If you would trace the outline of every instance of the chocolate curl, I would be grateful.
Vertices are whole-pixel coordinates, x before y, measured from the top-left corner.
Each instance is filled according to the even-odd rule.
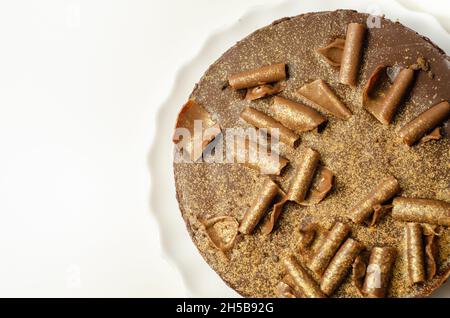
[[[286,196],[283,192],[282,194],[283,195],[282,199],[279,202],[275,203],[272,209],[272,210],[267,217],[266,217],[261,226],[261,233],[265,235],[269,234],[274,230],[276,223],[280,216],[284,205],[287,201]]]
[[[280,191],[280,189],[277,184],[270,179],[267,179],[264,183],[261,190],[256,197],[251,207],[246,211],[239,227],[239,232],[246,234],[251,234],[264,215],[268,208],[275,198]]]
[[[210,115],[203,107],[192,100],[189,100],[182,108],[178,115],[175,128],[175,133],[173,137],[173,141],[179,149],[181,147],[188,153],[191,160],[194,161],[198,160],[201,156],[206,147],[215,137],[221,133],[220,126],[213,121]],[[187,141],[183,140],[180,141],[176,130],[182,128],[186,129],[190,135],[190,140]],[[196,130],[195,121],[200,121],[202,125],[200,134]]]
[[[237,237],[239,224],[235,217],[227,216],[218,216],[200,222],[204,228],[208,238],[212,242],[213,246],[223,252],[227,252],[229,250],[233,247]],[[222,225],[218,229],[218,224]]]
[[[333,42],[326,46],[327,47],[317,49],[316,51],[321,55],[322,55],[327,63],[334,67],[340,67],[341,65],[342,58],[345,44],[345,39],[336,38]]]
[[[354,240],[350,238],[348,238],[338,251],[331,261],[324,273],[321,280],[320,288],[322,292],[329,296],[333,293],[340,284],[347,274],[356,258],[363,248],[361,244]]]
[[[369,263],[368,267],[367,267],[365,279],[362,291],[364,294],[371,298],[382,298],[386,297],[386,293],[388,288],[391,276],[392,269],[395,259],[396,253],[395,249],[387,247],[374,247],[371,252]]]
[[[318,285],[302,266],[298,263],[294,256],[291,255],[283,261],[285,267],[287,272],[292,278],[297,288],[300,289],[307,298],[324,298],[326,297],[320,290]]]
[[[427,223],[432,224],[446,226],[450,226],[450,203],[443,201],[428,199],[398,197],[393,200],[393,205],[392,216],[395,220],[407,222]]]
[[[246,107],[240,116],[244,120],[248,123],[258,128],[267,128],[270,135],[273,129],[278,129],[279,137],[280,141],[292,147],[296,146],[299,140],[299,136],[272,118],[262,112],[261,112],[250,107]]]
[[[392,205],[384,205],[378,204],[373,207],[372,221],[369,223],[369,227],[375,227],[380,218],[392,209]]]
[[[270,111],[274,114],[274,118],[286,127],[298,133],[300,133],[312,130],[318,127],[327,121],[326,118],[311,108],[306,106],[275,95]]]
[[[297,288],[292,278],[289,274],[286,274],[278,284],[275,290],[275,294],[277,298],[303,298],[305,297],[302,291]]]
[[[442,123],[450,114],[450,104],[448,101],[444,101],[433,106],[429,109],[422,113],[417,117],[410,122],[401,129],[398,134],[402,138],[403,142],[409,146],[413,145],[417,141],[421,139],[426,133],[430,131],[434,128]],[[440,132],[438,128],[438,132],[440,136]]]
[[[316,236],[318,229],[318,224],[316,223],[309,223],[305,225],[303,225],[300,229],[300,238],[298,244],[299,250],[304,251],[309,248],[312,244]]]
[[[397,180],[394,177],[390,176],[389,177],[382,179],[376,187],[368,194],[351,210],[350,215],[351,220],[356,224],[360,224],[364,222],[369,216],[377,206],[387,201],[400,191],[400,187]]]
[[[305,200],[299,204],[303,206],[310,206],[315,205],[321,202],[332,188],[333,187],[334,173],[326,167],[321,166],[317,168],[310,188]]]
[[[289,201],[294,201],[300,204],[305,200],[307,194],[314,176],[319,160],[320,156],[318,152],[317,152],[312,149],[308,148],[304,151],[302,159],[299,163],[296,170],[293,178],[291,182],[289,190],[287,196]]]
[[[438,251],[437,238],[443,233],[443,228],[439,227],[433,226],[427,224],[422,226],[425,239],[425,260],[426,266],[427,280],[433,279],[437,272],[437,263]]]
[[[234,89],[239,89],[250,88],[266,84],[280,81],[285,80],[287,76],[286,71],[286,64],[274,64],[251,70],[232,75],[228,79],[229,85]]]
[[[323,242],[319,247],[317,251],[310,260],[307,265],[312,271],[321,276],[325,270],[338,249],[341,245],[344,240],[348,235],[350,231],[350,227],[348,225],[338,222],[337,222],[328,234]]]
[[[383,124],[386,125],[390,124],[397,109],[409,90],[414,78],[414,71],[411,69],[404,69],[400,71],[392,85],[387,85],[381,82],[387,81],[386,66],[378,66],[370,77],[363,91],[363,105],[373,116]]]
[[[432,132],[425,136],[421,138],[419,142],[420,144],[435,140],[439,140],[444,137],[443,136],[441,132],[441,128],[440,127],[436,127]]]
[[[283,169],[288,163],[289,161],[278,154],[274,152],[269,153],[267,150],[262,150],[267,153],[261,155],[259,147],[263,147],[261,145],[254,142],[246,138],[245,140],[244,147],[237,147],[233,153],[235,161],[257,171],[262,174],[279,175]],[[256,154],[256,158],[252,161],[251,154]]]
[[[352,115],[351,111],[343,104],[323,80],[319,79],[317,80],[305,85],[298,90],[298,94],[320,110],[325,111],[341,119],[349,119]]]
[[[354,23],[350,23],[347,28],[347,32],[344,49],[342,56],[339,78],[340,83],[352,86],[356,86],[356,81],[358,74],[361,59],[362,51],[366,28],[365,24]]]
[[[412,284],[420,283],[425,281],[425,273],[424,254],[422,232],[422,228],[420,224],[416,223],[406,223],[406,247],[409,279]]]
[[[245,100],[252,101],[263,98],[268,96],[275,95],[283,91],[286,87],[286,81],[281,81],[273,84],[268,84],[262,85],[252,88],[248,88],[245,96]]]

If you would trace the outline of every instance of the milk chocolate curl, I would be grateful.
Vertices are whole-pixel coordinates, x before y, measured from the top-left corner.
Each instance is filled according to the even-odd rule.
[[[393,201],[392,217],[397,220],[407,222],[411,222],[426,223],[445,226],[450,226],[450,203],[444,201],[428,199],[397,197]]]
[[[341,245],[344,240],[350,232],[350,227],[347,225],[339,222],[338,221],[328,233],[325,239],[322,244],[318,248],[317,252],[311,258],[307,265],[312,271],[321,276],[325,270],[338,249]]]
[[[281,81],[286,79],[286,64],[282,63],[283,64],[274,64],[251,70],[232,75],[228,79],[230,86],[234,89],[241,89],[254,87],[270,83]]]
[[[206,232],[206,234],[209,239],[214,246],[216,248],[223,252],[230,250],[233,246],[235,242],[238,232],[239,223],[234,217],[228,216],[218,216],[202,221],[201,222]]]
[[[344,49],[345,43],[345,39],[336,38],[332,43],[331,43],[325,47],[317,49],[316,51],[324,57],[325,61],[329,64],[334,67],[337,67],[341,66],[342,57]]]
[[[242,220],[239,228],[239,232],[246,234],[251,234],[264,215],[267,210],[274,199],[280,191],[278,185],[270,179],[267,179],[264,183],[261,190],[257,195],[252,205],[246,212]]]
[[[329,296],[334,292],[348,273],[352,265],[356,258],[363,248],[361,244],[354,240],[350,238],[345,241],[345,242],[340,248],[329,264],[322,277],[320,287],[323,293]]]
[[[352,271],[351,275],[352,283],[357,290],[358,292],[361,296],[365,296],[364,292],[363,294],[363,289],[366,272],[367,266],[367,260],[365,256],[362,252],[356,258],[352,265]]]
[[[275,296],[278,298],[299,298],[299,296],[296,291],[295,288],[291,286],[292,285],[286,281],[288,280],[292,280],[289,275],[286,275],[277,285],[275,289]]]
[[[431,225],[426,224],[422,227],[424,236],[425,246],[425,262],[426,266],[427,280],[433,279],[437,272],[438,249],[437,238],[441,235],[443,231],[443,227]]]
[[[374,298],[382,298],[386,297],[387,290],[389,285],[392,269],[395,259],[396,253],[395,249],[388,247],[374,247],[371,252],[369,263],[368,267],[367,267],[365,279],[363,287],[362,292],[369,297]]]
[[[285,267],[287,272],[292,278],[295,284],[303,293],[307,298],[324,298],[326,297],[320,290],[317,284],[306,271],[297,261],[294,256],[291,255],[283,261]]]
[[[384,125],[388,125],[392,120],[398,107],[408,92],[413,81],[414,77],[414,71],[411,69],[404,69],[399,72],[395,79],[393,84],[387,86],[386,66],[378,66],[370,77],[363,91],[363,105],[374,117]]]
[[[419,283],[425,281],[425,269],[424,258],[423,239],[422,234],[423,234],[421,225],[417,223],[406,223],[406,250],[407,256],[408,272],[411,284]]]
[[[313,109],[304,105],[292,101],[275,95],[270,111],[274,114],[274,118],[280,122],[284,126],[298,133],[309,131],[314,129],[326,122],[326,118]]]
[[[298,94],[320,110],[327,112],[341,119],[349,119],[352,115],[351,111],[342,103],[329,87],[323,80],[319,79],[317,80],[305,85],[298,90]]]
[[[294,201],[300,204],[300,203],[304,201],[308,192],[316,170],[320,157],[319,153],[312,149],[308,148],[304,152],[301,160],[298,164],[297,168],[292,179],[289,190],[287,196],[290,201]]]
[[[356,86],[356,82],[358,74],[361,58],[363,45],[366,29],[365,24],[354,23],[350,23],[347,28],[347,32],[344,49],[342,57],[339,78],[340,83],[352,86]]]
[[[272,84],[268,84],[262,85],[252,88],[248,88],[245,97],[245,99],[249,101],[253,101],[258,99],[277,94],[281,92],[285,89],[286,85],[286,81],[281,81]]]
[[[350,213],[350,217],[354,223],[360,224],[364,222],[374,210],[376,206],[385,202],[392,198],[396,194],[400,191],[400,188],[397,180],[394,177],[390,176],[381,180],[377,186],[369,193],[352,209]]]
[[[296,146],[299,139],[299,136],[272,118],[262,112],[247,106],[241,114],[240,117],[248,123],[258,128],[267,128],[268,133],[271,134],[272,130],[277,129],[278,131],[280,141],[292,147]]]
[[[281,214],[284,205],[287,201],[286,196],[283,192],[282,194],[282,199],[273,205],[273,207],[269,214],[262,223],[261,228],[261,233],[265,235],[267,235],[271,233],[274,229],[277,221]]]
[[[261,149],[261,147],[267,147],[257,143],[253,141],[248,138],[246,138],[243,146],[236,147],[233,153],[235,162],[240,163],[248,167],[257,171],[261,174],[275,175],[279,175],[283,169],[289,161],[273,151],[269,153],[269,149]]]
[[[315,205],[321,202],[332,188],[333,187],[334,173],[326,167],[321,166],[316,169],[316,172],[312,182],[308,193],[304,201],[300,203],[303,206],[308,206]]]
[[[182,108],[178,115],[175,128],[175,132],[173,137],[173,141],[178,147],[186,151],[192,161],[195,161],[201,157],[206,147],[215,137],[221,133],[220,126],[214,122],[209,113],[199,104],[192,100],[189,100]],[[182,129],[186,130],[190,136],[184,136]],[[189,140],[184,140],[185,137],[189,137]],[[184,137],[180,141],[180,136]]]
[[[444,137],[443,136],[441,132],[441,128],[440,127],[436,127],[432,132],[425,136],[420,139],[419,143],[425,143],[434,140],[439,140]]]
[[[399,136],[402,138],[403,142],[410,146],[422,138],[426,133],[430,131],[434,128],[442,123],[450,114],[450,104],[448,101],[444,101],[435,105],[421,114],[406,125],[399,131]]]

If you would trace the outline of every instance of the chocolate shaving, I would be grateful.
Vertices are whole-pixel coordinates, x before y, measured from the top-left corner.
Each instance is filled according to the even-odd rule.
[[[299,136],[281,124],[271,117],[261,112],[250,107],[246,107],[240,116],[244,120],[248,123],[258,128],[267,128],[268,134],[272,135],[273,130],[277,130],[280,141],[292,147],[296,146],[299,140]]]
[[[326,118],[313,109],[304,105],[292,101],[275,95],[270,111],[274,114],[274,118],[286,127],[298,133],[309,131],[314,129],[326,122]]]
[[[312,184],[306,197],[305,200],[300,203],[303,206],[310,206],[315,205],[321,202],[331,190],[333,186],[334,173],[326,167],[321,166],[316,169],[315,177],[312,182]]]
[[[369,263],[367,267],[366,274],[362,291],[364,295],[365,295],[371,298],[382,298],[386,297],[387,290],[389,285],[392,269],[395,259],[396,253],[395,249],[388,247],[374,247],[371,252]]]
[[[342,103],[329,87],[323,80],[319,79],[317,80],[305,85],[298,90],[298,94],[309,102],[314,106],[320,110],[325,111],[341,119],[349,119],[352,115],[351,111]]]
[[[352,265],[352,283],[355,287],[360,295],[364,296],[363,290],[364,280],[366,274],[367,262],[365,258],[362,254],[359,254],[356,258]]]
[[[340,83],[352,86],[356,86],[356,81],[358,74],[359,68],[361,61],[362,50],[366,31],[366,27],[364,24],[354,23],[350,23],[347,28],[347,32],[345,42],[344,50],[342,56],[339,78]]]
[[[439,140],[444,137],[443,136],[441,133],[441,129],[440,127],[436,127],[432,132],[425,136],[420,139],[419,143],[421,144],[429,142],[435,140]]]
[[[310,298],[325,298],[326,296],[320,291],[319,287],[312,277],[308,274],[306,270],[298,263],[294,256],[291,255],[283,261],[285,267],[287,272],[292,278],[297,288],[301,290],[305,297]]]
[[[284,205],[287,201],[286,196],[284,195],[281,200],[274,204],[274,205],[271,211],[267,217],[266,217],[261,226],[261,233],[265,235],[269,234],[274,230],[276,223],[280,216],[282,212],[282,209]]]
[[[205,230],[207,236],[215,248],[223,252],[227,252],[233,247],[237,237],[239,224],[235,217],[228,216],[218,216],[202,221],[201,222]],[[220,223],[221,227],[217,227]]]
[[[342,282],[342,281],[348,273],[351,268],[354,261],[363,248],[363,246],[358,242],[350,238],[348,238],[338,251],[331,261],[324,273],[322,277],[320,287],[321,291],[327,295],[331,295]]]
[[[172,140],[180,151],[185,151],[188,155],[190,160],[195,161],[201,157],[207,145],[221,133],[220,126],[213,121],[210,115],[203,107],[192,100],[189,100],[182,108],[178,115],[175,128],[175,133]],[[184,135],[182,130],[190,134],[188,135]],[[189,140],[184,140],[185,136]],[[184,137],[180,140],[180,136]]]
[[[334,67],[338,67],[341,66],[342,57],[344,49],[345,43],[345,39],[337,38],[336,39],[325,47],[317,49],[316,51],[324,57],[325,61],[329,64]]]
[[[294,201],[300,204],[305,200],[307,194],[313,180],[314,175],[319,161],[320,154],[312,149],[308,148],[304,151],[302,159],[299,163],[296,170],[293,178],[292,178],[289,190],[287,196],[289,201]]]
[[[403,142],[410,146],[420,139],[428,132],[435,128],[442,123],[450,114],[450,102],[444,101],[433,106],[429,109],[422,113],[417,117],[410,122],[401,129],[398,134],[402,138]],[[438,139],[442,137],[439,130],[433,131],[434,135],[429,135],[428,137],[424,137],[425,141],[433,140]]]
[[[257,171],[261,174],[275,175],[279,175],[283,169],[288,163],[289,161],[273,151],[269,152],[269,149],[260,149],[266,147],[253,141],[248,138],[245,138],[243,146],[238,146],[233,150],[233,154],[235,162],[241,163],[246,166]]]
[[[281,81],[273,84],[268,84],[257,86],[253,88],[248,88],[245,97],[245,99],[249,101],[253,101],[259,99],[269,96],[275,95],[283,91],[286,87],[286,81]]]
[[[387,201],[400,191],[400,188],[397,180],[394,177],[390,176],[381,180],[371,192],[366,195],[350,212],[350,217],[354,223],[360,224],[364,222],[374,210],[375,207]],[[378,219],[378,216],[373,216],[375,221]]]
[[[329,264],[331,260],[342,243],[348,235],[350,231],[350,227],[347,225],[339,222],[338,221],[328,233],[325,239],[316,252],[309,261],[307,265],[312,271],[321,276]]]
[[[318,224],[316,223],[306,223],[308,224],[302,226],[299,231],[300,233],[300,238],[298,242],[298,246],[300,250],[300,251],[304,251],[310,247],[316,237],[316,235],[318,228]]]
[[[406,223],[406,245],[408,268],[408,272],[411,285],[412,284],[420,283],[425,281],[425,273],[424,254],[422,232],[422,227],[417,223]]]
[[[304,298],[304,295],[301,290],[298,289],[295,284],[292,278],[289,274],[286,274],[276,287],[275,292],[276,297],[279,298]]]
[[[388,84],[388,80],[386,72],[387,66],[378,66],[369,78],[363,92],[363,105],[375,118],[383,124],[387,125],[391,122],[398,107],[408,92],[413,82],[414,76],[414,71],[411,69],[404,69],[400,71],[392,85]]]
[[[263,217],[265,213],[279,192],[281,191],[277,184],[270,179],[267,179],[264,183],[261,190],[258,193],[251,207],[245,213],[239,227],[239,232],[246,234],[251,234],[254,230],[257,225]]]
[[[228,79],[230,86],[234,89],[239,89],[250,88],[280,81],[285,80],[287,76],[286,71],[286,64],[274,64],[251,70],[232,75]]]
[[[428,199],[412,198],[398,197],[393,200],[393,205],[392,216],[395,220],[407,222],[411,222],[426,223],[445,226],[450,226],[450,203],[443,201]]]
[[[426,268],[427,280],[430,280],[434,278],[437,272],[438,245],[437,242],[438,237],[442,234],[443,228],[441,227],[432,226],[427,224],[428,225],[423,225],[423,232],[425,239],[425,260]]]
[[[392,209],[392,205],[386,205],[376,204],[373,208],[373,212],[371,222],[369,223],[369,227],[375,227],[380,218],[386,214],[386,213]]]

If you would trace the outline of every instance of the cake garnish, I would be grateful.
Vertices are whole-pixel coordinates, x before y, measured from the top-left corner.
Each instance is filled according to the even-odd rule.
[[[365,296],[362,289],[363,289],[364,281],[366,273],[367,265],[367,259],[362,251],[356,258],[352,265],[351,280],[353,285],[361,296]]]
[[[363,223],[374,211],[380,204],[384,203],[392,198],[400,191],[400,187],[398,182],[393,176],[389,176],[384,178],[362,199],[359,202],[350,212],[350,217],[353,222],[359,224]]]
[[[266,217],[262,223],[261,228],[261,233],[265,235],[267,235],[271,233],[274,229],[276,223],[282,212],[283,207],[287,200],[285,195],[284,192],[282,197],[279,201],[274,204],[272,209]]]
[[[275,296],[278,298],[296,298],[298,297],[296,294],[295,290],[289,285],[283,280],[278,283],[275,289]]]
[[[232,249],[235,243],[237,237],[239,224],[235,217],[229,216],[217,216],[204,220],[200,222],[203,226],[205,230],[207,236],[215,248],[216,248],[222,252],[226,252]]]
[[[326,167],[319,165],[316,171],[308,193],[306,196],[305,200],[299,203],[304,206],[308,206],[315,205],[321,202],[331,190],[333,186],[334,174],[331,170]]]
[[[375,227],[378,222],[380,219],[382,217],[389,211],[392,209],[392,205],[391,204],[385,205],[377,204],[373,206],[373,212],[371,220],[369,224],[369,227]]]
[[[300,233],[300,237],[298,243],[298,248],[302,253],[306,250],[311,246],[315,239],[317,234],[319,224],[315,223],[308,223],[302,225],[299,231]]]
[[[396,197],[393,201],[392,217],[397,220],[407,222],[412,222],[425,223],[446,226],[450,226],[450,203],[443,201],[431,199]]]
[[[352,115],[351,111],[344,105],[335,94],[329,87],[321,78],[310,83],[305,85],[298,90],[298,94],[309,102],[314,106],[320,110],[327,112],[341,119],[349,119]]]
[[[243,164],[245,166],[255,170],[262,174],[275,175],[279,175],[283,169],[288,163],[289,161],[281,156],[277,153],[273,151],[269,151],[265,145],[259,144],[249,138],[245,138],[244,145],[237,147],[233,150],[233,155],[235,162]],[[261,147],[265,148],[267,149],[262,149]]]
[[[345,39],[337,38],[335,40],[326,46],[322,48],[317,49],[316,51],[324,57],[325,61],[329,64],[334,67],[340,67],[345,44]]]
[[[443,101],[433,106],[418,116],[406,125],[399,131],[398,135],[402,138],[403,142],[410,146],[419,140],[428,132],[435,128],[443,122],[450,114],[450,103],[447,101]],[[429,138],[425,137],[426,141],[441,137],[439,127],[438,130],[428,137]]]
[[[303,202],[305,199],[310,187],[319,162],[320,157],[319,153],[314,150],[310,148],[306,148],[301,159],[298,164],[291,182],[287,196],[290,201],[294,201],[299,204]]]
[[[425,281],[425,274],[424,253],[422,232],[422,228],[420,224],[416,223],[407,223],[405,228],[406,230],[406,247],[408,271],[409,279],[411,284],[421,283]]]
[[[343,242],[350,232],[350,228],[348,225],[338,222],[334,226],[327,234],[325,238],[318,247],[308,262],[307,267],[320,276],[324,273],[331,260]]]
[[[387,291],[389,284],[393,265],[395,261],[396,253],[396,249],[389,247],[374,247],[371,251],[369,262],[366,271],[362,292],[366,297],[375,298],[382,298],[386,297]]]
[[[305,297],[310,298],[322,298],[326,297],[321,291],[317,283],[309,274],[298,262],[295,257],[296,256],[291,255],[283,260],[283,263],[288,274],[292,277],[293,281],[298,289],[301,290]]]
[[[328,120],[315,110],[309,107],[281,97],[275,96],[273,100],[273,104],[271,105],[270,110],[276,120],[277,120],[286,127],[298,133],[309,131],[317,128]]]
[[[268,96],[275,95],[281,92],[285,89],[286,85],[286,81],[281,81],[271,84],[266,84],[257,86],[252,88],[248,88],[246,93],[245,95],[245,99],[249,101],[252,101],[263,98]]]
[[[420,139],[419,143],[421,144],[429,142],[435,140],[439,140],[444,137],[443,136],[441,131],[441,127],[436,127],[435,129],[431,131],[432,132],[428,134]]]
[[[430,280],[434,278],[437,272],[437,268],[438,248],[437,239],[441,236],[443,231],[443,227],[439,226],[435,226],[427,224],[422,226],[423,230],[425,245],[425,260],[426,268],[427,280]]]
[[[257,225],[261,220],[277,196],[281,191],[277,184],[273,181],[271,179],[267,178],[263,185],[261,189],[257,194],[251,206],[245,213],[239,227],[239,232],[246,234],[252,234],[252,233]]]
[[[217,137],[221,132],[220,126],[214,121],[209,113],[199,104],[193,100],[189,100],[183,107],[178,115],[173,140],[179,150],[185,152],[191,161],[196,161],[202,156],[203,152],[209,143]]]
[[[387,75],[387,66],[378,66],[369,78],[363,92],[363,106],[379,121],[383,124],[386,125],[390,124],[395,114],[397,109],[409,91],[414,79],[414,70],[407,68],[401,70],[395,78],[394,82],[391,84]]]
[[[247,89],[246,98],[248,100],[255,100],[270,95],[276,94],[282,91],[285,87],[284,81],[287,79],[286,64],[281,63],[279,64],[267,65],[262,67],[242,72],[229,76],[228,81],[230,86],[234,89]]]
[[[339,78],[340,83],[352,86],[356,86],[359,69],[361,62],[362,52],[366,30],[366,26],[364,24],[354,23],[350,23],[347,28],[347,32],[346,36],[344,49],[342,55],[340,71]]]
[[[279,140],[284,143],[292,147],[297,146],[299,140],[299,136],[288,128],[287,128],[277,121],[271,117],[262,112],[250,107],[246,107],[242,113],[240,114],[240,118],[252,125],[258,128],[266,128],[268,133],[271,134],[272,129],[277,129]]]
[[[321,279],[320,288],[322,292],[329,296],[339,287],[343,280],[346,276],[351,268],[354,261],[363,248],[363,246],[358,242],[351,238],[348,238],[340,248],[332,259],[330,263],[326,269]]]

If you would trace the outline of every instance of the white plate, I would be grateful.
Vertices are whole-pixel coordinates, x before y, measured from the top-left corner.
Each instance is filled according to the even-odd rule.
[[[276,6],[259,7],[251,10],[236,22],[222,30],[210,36],[197,56],[179,70],[171,95],[161,107],[157,117],[157,124],[155,143],[152,147],[150,158],[150,166],[153,183],[151,198],[151,209],[159,224],[162,248],[165,258],[178,268],[183,278],[187,291],[187,295],[193,297],[238,297],[237,293],[227,286],[207,264],[200,255],[190,238],[180,214],[176,197],[172,164],[173,146],[171,142],[172,132],[176,118],[181,106],[185,102],[196,83],[211,64],[224,52],[236,42],[257,29],[266,25],[279,18],[296,15],[301,13],[342,9],[350,9],[379,15],[383,14],[391,20],[396,20],[429,38],[448,53],[450,49],[449,35],[432,15],[415,12],[406,9],[394,1],[372,1],[358,0],[342,2],[320,1],[302,1],[290,0]],[[450,285],[448,283],[433,295],[437,297],[450,297]]]

